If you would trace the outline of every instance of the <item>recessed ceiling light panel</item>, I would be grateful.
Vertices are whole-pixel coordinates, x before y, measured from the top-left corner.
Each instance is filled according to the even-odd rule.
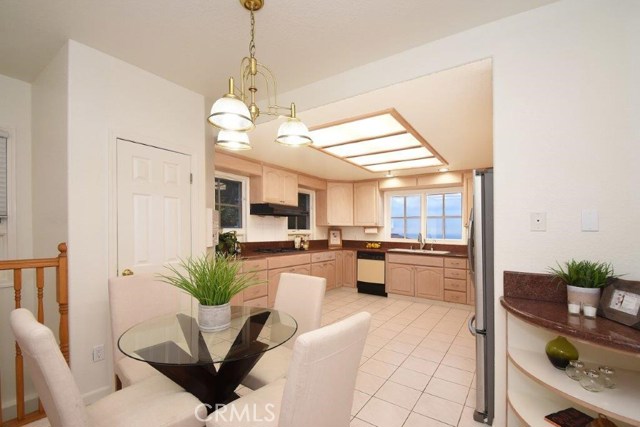
[[[383,172],[391,169],[396,170],[403,169],[420,168],[425,167],[436,166],[442,164],[439,159],[431,157],[433,158],[420,159],[418,160],[412,160],[399,162],[387,163],[365,166],[365,168],[373,172]]]
[[[320,126],[311,129],[310,135],[313,142],[312,147],[331,155],[373,172],[378,172],[391,170],[417,168],[442,165],[447,163],[408,122],[394,109],[384,111]]]
[[[388,135],[405,131],[404,126],[389,113],[365,118],[359,120],[351,121],[316,130],[312,132],[313,145],[317,147],[325,147],[348,142],[374,138],[378,138],[382,135]]]

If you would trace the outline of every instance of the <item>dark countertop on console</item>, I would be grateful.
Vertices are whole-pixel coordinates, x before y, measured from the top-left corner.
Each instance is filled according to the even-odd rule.
[[[567,310],[566,299],[566,290],[564,286],[558,285],[550,275],[509,272],[507,270],[504,274],[504,296],[500,298],[502,306],[511,314],[529,323],[558,332],[560,334],[590,343],[634,354],[640,355],[640,331],[602,317],[588,318],[581,315],[570,315]]]

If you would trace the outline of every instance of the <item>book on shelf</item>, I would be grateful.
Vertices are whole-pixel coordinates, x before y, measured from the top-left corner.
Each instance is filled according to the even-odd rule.
[[[551,424],[558,427],[585,427],[595,419],[592,417],[572,407],[565,409],[545,416],[545,420]]]

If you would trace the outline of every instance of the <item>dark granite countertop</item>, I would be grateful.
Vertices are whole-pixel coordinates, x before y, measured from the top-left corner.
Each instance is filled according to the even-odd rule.
[[[500,298],[502,306],[511,314],[531,324],[555,331],[560,334],[586,342],[629,353],[640,355],[640,331],[602,317],[587,318],[582,315],[570,315],[567,310],[566,299],[566,288],[558,285],[550,275],[542,274],[508,272],[504,272],[504,296]]]

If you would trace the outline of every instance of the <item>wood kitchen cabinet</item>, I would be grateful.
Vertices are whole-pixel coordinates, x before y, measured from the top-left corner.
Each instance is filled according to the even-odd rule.
[[[389,293],[440,300],[444,299],[444,257],[437,257],[416,255],[396,254],[395,253],[387,255],[386,271],[386,291]]]
[[[388,262],[386,266],[386,292],[410,296],[415,296],[414,269],[415,267],[411,265],[399,264]]]
[[[316,224],[322,226],[354,226],[354,186],[352,183],[332,182],[328,182],[326,191],[318,191],[316,194]]]
[[[311,254],[311,275],[314,276],[326,278],[326,290],[334,289],[336,286],[336,252],[321,252]]]
[[[383,224],[383,209],[382,196],[379,187],[378,181],[369,181],[365,182],[358,182],[353,184],[354,192],[354,226],[379,226]]]
[[[344,268],[344,261],[345,251],[336,251],[335,256],[335,277],[336,287],[339,287],[343,286]]]
[[[268,307],[271,308],[274,304],[280,278],[280,274],[285,272],[298,274],[309,275],[311,274],[310,262],[311,260],[310,254],[298,254],[294,255],[271,257],[267,259],[268,271]]]
[[[272,203],[293,206],[298,206],[298,176],[294,173],[267,166],[262,166],[262,176],[255,176],[251,178],[251,182],[250,197],[251,203]]]
[[[348,287],[355,288],[356,284],[356,255],[355,251],[347,251],[343,251],[344,257],[343,263],[342,286]]]
[[[467,231],[468,232],[470,213],[473,206],[473,172],[468,172],[463,175],[463,224]]]
[[[235,295],[230,301],[231,305],[246,305],[266,308],[268,303],[267,294],[268,296],[267,273],[267,259],[259,259],[257,260],[247,260],[243,261],[241,269],[241,274],[247,274],[254,275],[256,279],[259,283],[246,289],[242,292]]]
[[[442,268],[430,267],[414,266],[414,270],[415,296],[437,300],[443,300],[444,296],[444,282]]]

